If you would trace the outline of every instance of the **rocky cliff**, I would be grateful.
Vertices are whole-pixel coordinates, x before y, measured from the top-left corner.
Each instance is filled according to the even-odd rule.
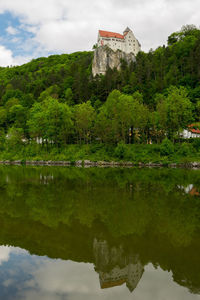
[[[98,74],[102,74],[104,75],[108,69],[109,68],[114,69],[112,68],[117,68],[117,70],[119,70],[121,66],[121,60],[125,60],[128,64],[135,61],[135,57],[133,53],[128,54],[120,50],[114,51],[106,46],[101,46],[96,49],[94,53],[93,63],[92,66],[92,72],[94,77]]]

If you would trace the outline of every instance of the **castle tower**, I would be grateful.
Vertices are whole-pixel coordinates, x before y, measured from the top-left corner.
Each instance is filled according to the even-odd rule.
[[[130,31],[131,31],[129,27],[128,27],[124,30],[123,34],[124,36]]]

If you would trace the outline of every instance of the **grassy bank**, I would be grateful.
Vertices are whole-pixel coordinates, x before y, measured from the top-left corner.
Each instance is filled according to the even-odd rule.
[[[151,145],[137,144],[128,145],[121,143],[117,145],[92,144],[84,145],[67,145],[62,147],[58,147],[34,144],[22,145],[16,145],[13,147],[2,147],[0,153],[0,161],[9,160],[20,160],[24,161],[29,160],[62,161],[71,161],[71,162],[79,160],[104,161],[129,161],[135,163],[150,163],[148,162],[157,163],[177,163],[200,162],[200,140],[196,139],[196,140],[180,143],[172,144],[169,140],[165,139],[160,145],[156,144]]]

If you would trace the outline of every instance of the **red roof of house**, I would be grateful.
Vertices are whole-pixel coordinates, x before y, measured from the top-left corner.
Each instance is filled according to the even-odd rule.
[[[189,126],[188,124],[189,131],[191,131],[193,133],[200,134],[200,129],[196,129],[191,127],[196,127],[196,125],[194,124],[190,124]]]
[[[194,133],[200,134],[200,130],[198,129],[190,129],[191,132]]]
[[[124,36],[118,33],[112,32],[107,31],[99,30],[99,33],[101,37],[106,37],[113,38],[111,37],[115,38],[124,39]]]

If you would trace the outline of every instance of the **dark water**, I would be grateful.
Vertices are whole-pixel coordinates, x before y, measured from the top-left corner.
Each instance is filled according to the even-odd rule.
[[[200,170],[160,169],[96,169],[40,167],[9,167],[1,166],[0,172],[0,299],[19,300],[23,299],[74,300],[116,299],[153,300],[184,300],[200,299]]]

